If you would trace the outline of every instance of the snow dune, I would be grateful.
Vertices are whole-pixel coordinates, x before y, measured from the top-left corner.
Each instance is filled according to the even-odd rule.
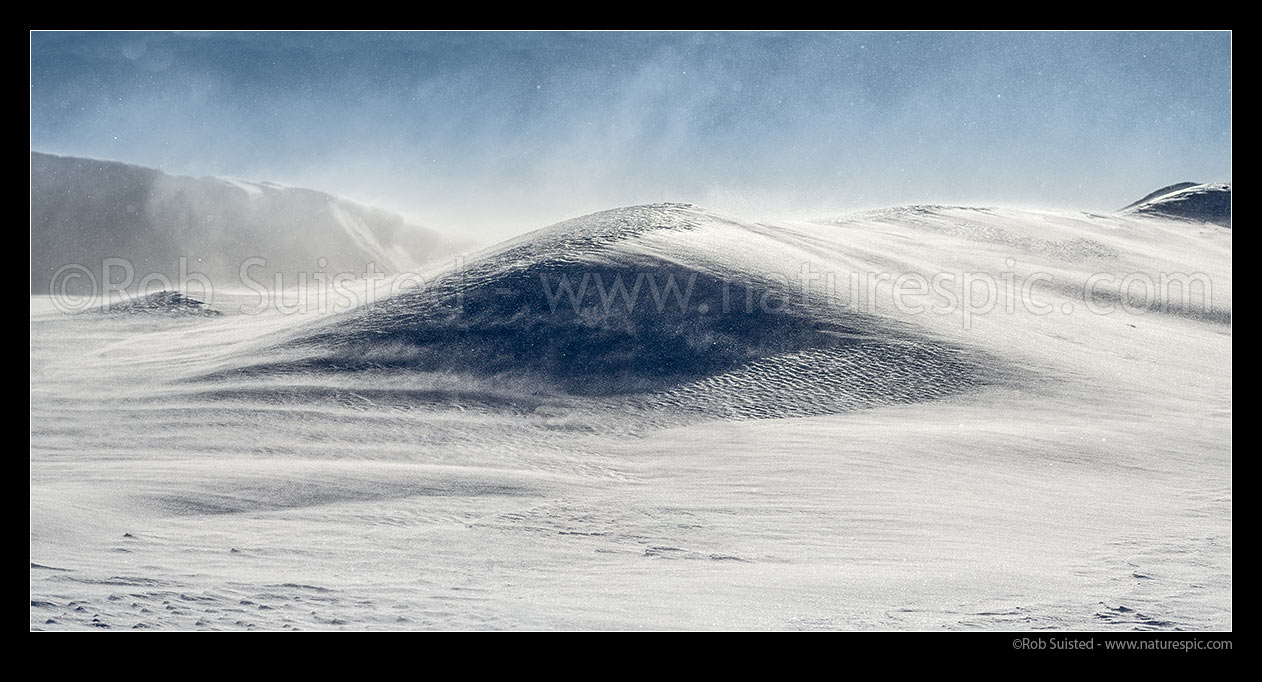
[[[238,370],[215,373],[216,379],[233,376],[351,375],[340,379],[373,388],[392,378],[422,384],[428,378],[459,374],[484,385],[511,386],[532,402],[542,396],[599,399],[634,395],[616,405],[665,406],[716,414],[806,415],[952,394],[995,378],[995,359],[971,356],[963,347],[951,346],[876,315],[842,310],[821,300],[821,293],[797,289],[779,274],[787,260],[807,256],[781,249],[773,235],[692,206],[656,205],[608,211],[559,224],[472,260],[466,267],[438,275],[433,284],[342,316],[299,328],[262,355],[251,350]],[[772,256],[766,263],[731,259],[733,249]]]

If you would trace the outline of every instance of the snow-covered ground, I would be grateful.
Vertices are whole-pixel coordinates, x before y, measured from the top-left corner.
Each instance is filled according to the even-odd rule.
[[[47,296],[31,298],[31,628],[486,629],[1232,629],[1231,229],[1164,219],[1008,208],[906,207],[812,222],[750,223],[689,206],[657,205],[595,214],[533,233],[426,276],[428,286],[352,312],[256,313],[249,294],[218,293],[214,315],[163,314],[150,308],[64,315]],[[635,309],[600,298],[594,278],[643,282]],[[576,308],[557,294],[562,275],[576,288],[586,274],[590,285]],[[684,300],[651,296],[659,277],[675,277]],[[437,314],[459,292],[460,314]]]

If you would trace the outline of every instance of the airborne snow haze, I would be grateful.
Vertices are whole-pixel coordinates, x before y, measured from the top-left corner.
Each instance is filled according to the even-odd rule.
[[[661,201],[689,202],[747,217],[815,216],[843,210],[915,203],[1026,204],[1106,211],[1173,181],[1230,182],[1230,33],[1177,33],[690,33],[476,33],[180,33],[36,32],[31,35],[31,147],[37,151],[134,163],[181,175],[236,177],[320,190],[401,214],[411,222],[487,243],[593,210]]]
[[[30,629],[35,630],[1018,630],[1000,649],[1047,644],[1037,632],[1107,632],[1107,637],[1229,650],[1233,623],[1233,257],[1230,33],[644,32],[31,33],[30,266]]]

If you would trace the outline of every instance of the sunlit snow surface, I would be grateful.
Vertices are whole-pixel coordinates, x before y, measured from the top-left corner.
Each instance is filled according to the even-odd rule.
[[[61,313],[46,296],[31,298],[31,627],[39,629],[1231,629],[1231,233],[1228,228],[1154,219],[1029,210],[910,207],[811,222],[754,224],[685,206],[659,205],[599,213],[533,233],[426,277],[430,285],[349,313],[244,314],[250,296],[219,294],[206,303],[220,314]],[[899,309],[885,289],[850,288],[851,274],[988,273],[1000,282],[1046,275],[1034,290],[1042,314],[1016,304],[969,316]],[[696,277],[689,307],[657,306],[645,289],[636,308],[602,309],[594,292],[579,309],[549,306],[541,284],[588,273],[631,284],[637,275]],[[1199,272],[1213,284],[1207,306],[1154,298],[1122,310],[1120,280]],[[797,289],[803,268],[836,275],[839,292]],[[742,286],[786,304],[748,310]],[[1111,315],[1088,311],[1082,285],[1091,280],[1096,305],[1114,303]],[[723,313],[722,283],[738,286]]]

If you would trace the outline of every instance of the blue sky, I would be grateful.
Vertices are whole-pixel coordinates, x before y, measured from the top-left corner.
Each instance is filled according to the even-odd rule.
[[[1100,211],[1118,208],[1158,187],[1178,181],[1231,181],[1230,34],[1222,32],[1068,33],[805,32],[461,33],[173,33],[39,32],[31,33],[31,147],[35,150],[124,161],[189,175],[224,175],[313,187],[396,210],[420,223],[484,240],[497,239],[594,210],[655,201],[686,201],[748,217],[829,215],[849,210],[912,203],[1021,204]]]

